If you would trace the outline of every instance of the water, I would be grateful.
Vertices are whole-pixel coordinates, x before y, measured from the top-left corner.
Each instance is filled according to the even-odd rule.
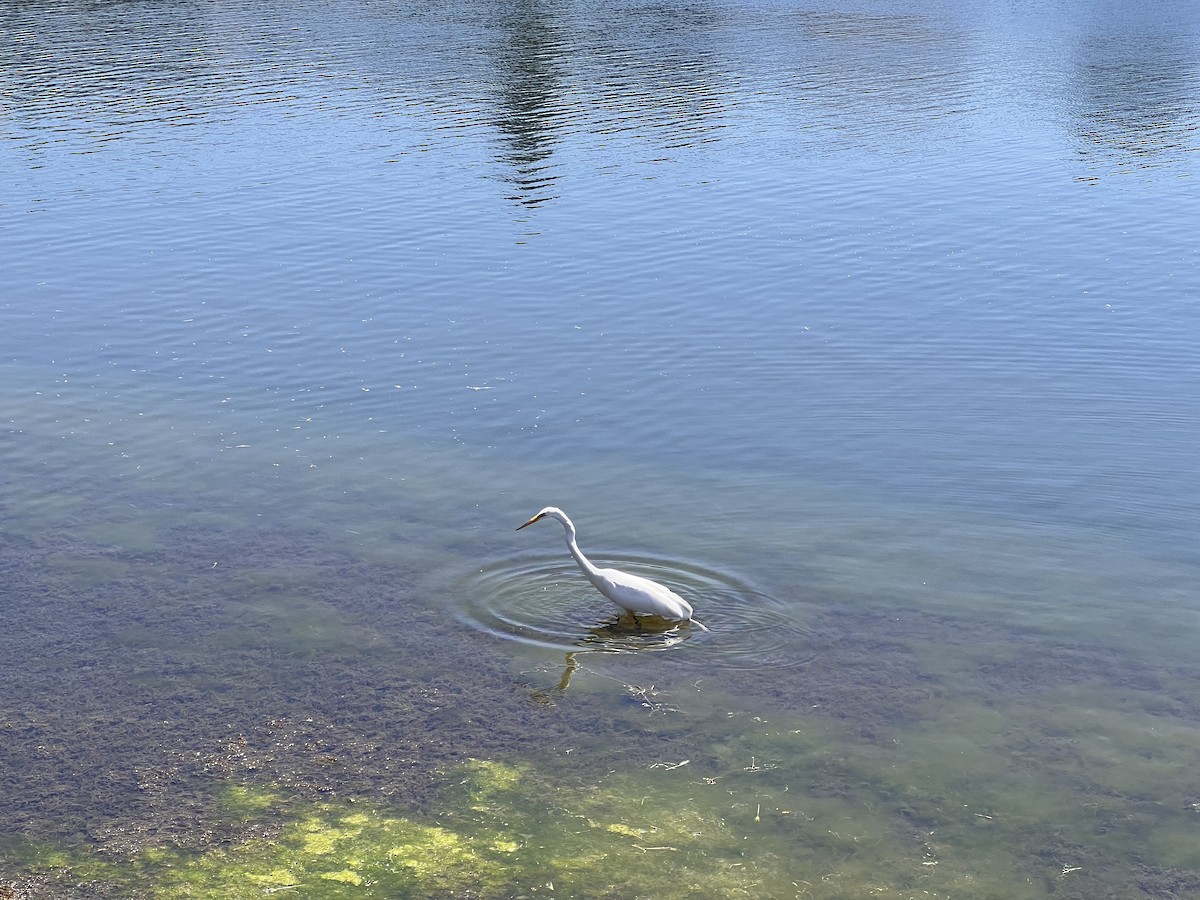
[[[722,571],[708,570],[696,562],[665,562],[660,559],[621,558],[611,562],[619,569],[653,579],[703,604],[713,624],[684,625],[651,619],[633,624],[614,606],[609,617],[598,622],[596,595],[590,584],[582,579],[572,559],[559,556],[505,559],[463,579],[456,591],[465,598],[461,611],[466,622],[493,634],[567,651],[588,650],[615,652],[681,649],[686,641],[699,640],[697,656],[707,666],[756,668],[799,665],[807,661],[795,653],[805,628],[795,620],[804,613],[794,597],[786,603]]]
[[[1200,896],[1196,784],[1200,369],[1196,343],[1200,19],[1188,3],[918,4],[716,1],[661,4],[0,4],[0,278],[4,656],[0,884],[59,897],[85,881],[114,896],[249,896],[290,887],[313,896],[556,892],[724,896]],[[592,557],[670,583],[712,630],[629,631],[574,570],[554,524],[512,531],[547,503],[567,509]]]

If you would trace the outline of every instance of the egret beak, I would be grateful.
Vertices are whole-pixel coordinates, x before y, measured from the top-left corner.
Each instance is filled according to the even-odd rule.
[[[543,517],[540,513],[533,517],[525,523],[517,528],[516,530],[520,530],[536,522]]]

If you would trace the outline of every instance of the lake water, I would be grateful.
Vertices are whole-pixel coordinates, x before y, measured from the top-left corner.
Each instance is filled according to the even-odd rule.
[[[1200,897],[1200,241],[1200,10],[1186,0],[947,3],[838,0],[569,3],[558,1],[134,3],[0,2],[0,604],[7,632],[0,668],[0,895],[48,897],[434,897]],[[709,630],[632,631],[574,569],[555,522],[513,529],[551,503],[574,516],[585,552],[679,589]]]

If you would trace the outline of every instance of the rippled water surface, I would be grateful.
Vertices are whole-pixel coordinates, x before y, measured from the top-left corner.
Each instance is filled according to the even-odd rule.
[[[1200,14],[1191,2],[670,2],[0,3],[0,603],[8,636],[0,667],[0,895],[130,897],[531,895],[704,896],[1200,897],[1199,453]],[[592,558],[659,580],[686,596],[706,627],[631,625],[576,572],[556,525],[512,530],[548,503],[568,509]]]
[[[682,646],[695,638],[701,643],[696,652],[705,666],[752,668],[801,665],[808,660],[796,652],[805,631],[796,619],[804,613],[793,598],[788,605],[730,574],[706,570],[696,564],[624,557],[610,562],[619,569],[654,580],[689,598],[711,624],[696,617],[700,624],[684,625],[649,618],[644,622],[631,620],[615,606],[608,604],[582,576],[572,560],[559,557],[516,558],[493,564],[463,581],[463,620],[491,634],[570,651],[578,649],[613,652],[663,650]]]

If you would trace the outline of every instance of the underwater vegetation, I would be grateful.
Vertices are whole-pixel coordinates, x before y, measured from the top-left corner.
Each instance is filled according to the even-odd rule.
[[[1074,628],[979,615],[1003,598],[981,590],[938,607],[894,595],[890,582],[868,597],[860,577],[815,589],[802,665],[713,671],[701,654],[545,653],[484,644],[432,601],[412,562],[397,563],[386,528],[369,548],[330,539],[305,510],[281,510],[269,531],[211,504],[187,512],[131,486],[124,503],[76,502],[59,490],[0,529],[0,566],[9,652],[0,656],[0,900],[304,897],[716,897],[1079,898],[1200,898],[1200,669],[1190,655],[1139,653]],[[76,529],[50,527],[68,514]]]
[[[707,898],[745,897],[1066,898],[1195,897],[1200,889],[1200,856],[1195,840],[1200,803],[1166,809],[1180,775],[1169,770],[1195,736],[1191,726],[1087,707],[1087,693],[1072,693],[1073,717],[1057,706],[1029,715],[1030,734],[1013,728],[1008,713],[959,703],[897,740],[894,749],[850,740],[833,721],[727,711],[696,759],[666,760],[596,775],[576,773],[568,755],[541,765],[470,758],[446,767],[424,812],[374,799],[302,797],[281,787],[224,783],[211,805],[208,841],[184,846],[167,839],[121,853],[41,841],[10,841],[4,846],[0,898],[115,897],[190,900],[292,896],[319,898],[517,897],[524,896]],[[1090,725],[1111,738],[1089,743],[1072,737]],[[683,715],[659,708],[645,715]]]
[[[404,817],[370,803],[288,801],[274,791],[238,787],[227,790],[224,800],[227,812],[248,822],[286,816],[271,834],[190,853],[166,847],[146,849],[119,863],[46,847],[26,847],[23,882],[30,884],[69,879],[115,895],[121,890],[168,900],[262,897],[278,893],[313,898],[389,898],[446,896],[501,897],[542,891],[548,896],[625,896],[645,892],[664,897],[743,897],[757,880],[734,850],[729,826],[680,797],[646,808],[641,799],[549,789],[524,767],[471,759],[456,770],[457,783],[447,789],[448,815],[428,820]],[[9,896],[22,896],[12,884]]]

